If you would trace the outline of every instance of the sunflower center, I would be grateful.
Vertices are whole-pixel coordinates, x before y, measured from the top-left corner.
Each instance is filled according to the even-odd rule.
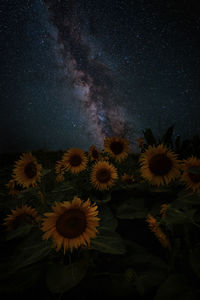
[[[150,161],[149,163],[149,167],[152,173],[156,175],[160,175],[161,176],[166,174],[170,171],[172,167],[172,163],[169,157],[166,156],[166,154],[158,154],[154,156],[153,156]]]
[[[108,182],[111,178],[111,175],[109,170],[105,168],[101,168],[103,169],[98,170],[96,174],[96,177],[99,182],[104,183]]]
[[[99,155],[98,156],[98,151],[95,149],[93,149],[92,152],[92,156],[94,159],[98,159]]]
[[[81,164],[82,160],[80,156],[78,155],[72,155],[69,160],[70,165],[73,166],[79,166]]]
[[[13,229],[17,229],[20,225],[25,224],[32,224],[33,222],[33,218],[32,216],[25,213],[22,214],[17,216],[16,216],[12,223]]]
[[[188,172],[188,175],[192,182],[195,183],[199,183],[200,181],[200,174],[197,174]],[[195,169],[195,166],[193,166],[191,167]],[[197,168],[199,168],[198,166]]]
[[[123,146],[121,142],[114,141],[116,142],[112,142],[110,146],[111,151],[115,154],[117,155],[121,153],[123,150]]]
[[[69,210],[68,210],[59,217],[56,223],[56,228],[59,234],[64,237],[69,238],[75,238],[81,235],[84,231],[86,227],[86,218],[84,212],[78,209],[71,209]]]
[[[28,178],[32,178],[36,176],[37,174],[37,169],[35,163],[31,162],[28,164],[27,164],[24,170],[25,173]]]

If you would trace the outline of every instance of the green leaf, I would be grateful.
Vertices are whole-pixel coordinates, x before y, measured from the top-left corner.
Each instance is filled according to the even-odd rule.
[[[124,202],[117,206],[116,211],[116,217],[120,218],[121,219],[132,219],[141,218],[145,218],[147,213],[147,209],[145,207],[144,202],[144,198],[140,197],[142,198],[131,197],[133,198],[125,199]]]
[[[114,216],[110,208],[106,206],[103,206],[99,207],[99,212],[98,217],[100,218],[100,222],[99,227],[100,229],[104,229],[108,230],[115,231],[115,228],[116,230],[118,224],[117,220]]]
[[[47,169],[43,168],[42,171],[42,176],[44,176],[48,174],[52,171],[51,169]]]
[[[10,231],[7,235],[6,239],[9,240],[11,240],[15,238],[22,237],[23,237],[30,233],[30,232],[33,227],[33,225],[29,224],[24,224],[26,225],[19,226],[16,230]]]
[[[25,268],[18,270],[16,273],[12,272],[9,277],[6,277],[2,280],[1,278],[0,287],[0,292],[3,293],[15,293],[22,292],[28,289],[34,285],[35,285],[37,281],[39,281],[42,272],[43,266],[40,264],[35,264],[37,265],[28,266]]]
[[[11,264],[14,271],[28,266],[34,264],[43,259],[52,251],[51,244],[51,242],[42,240],[41,233],[35,232],[34,233],[29,235],[25,240],[21,242],[15,250],[14,255],[12,258]]]
[[[150,145],[156,145],[156,140],[153,134],[151,129],[149,128],[148,128],[144,131],[143,132],[144,136],[149,146]]]
[[[55,193],[65,191],[69,191],[74,190],[74,188],[71,182],[67,181],[62,181],[64,182],[59,182],[55,185],[57,186],[50,192]]]
[[[194,166],[190,168],[186,171],[193,174],[200,174],[200,166]]]
[[[167,279],[159,288],[156,294],[155,299],[156,300],[181,300],[184,296],[186,293],[190,293],[191,291],[191,289],[185,277],[181,274],[171,274]],[[189,299],[188,298],[184,298],[185,299]]]
[[[140,273],[135,282],[136,287],[140,295],[142,296],[151,289],[159,285],[164,280],[166,276],[164,272],[160,270],[148,270],[144,272],[142,272]]]
[[[176,209],[172,207],[168,207],[166,211],[166,215],[164,221],[169,224],[189,224],[193,222],[193,218],[192,220],[193,215],[196,210],[189,211],[186,213],[177,209]]]
[[[200,247],[198,247],[191,250],[189,259],[191,267],[198,277],[200,278]]]
[[[85,277],[87,270],[86,266],[83,264],[77,262],[72,264],[65,266],[67,265],[57,264],[50,264],[47,269],[46,278],[46,283],[49,290],[53,293],[63,293],[78,285],[81,280]]]
[[[110,230],[104,229],[105,230],[101,230],[95,239],[91,240],[91,243],[90,248],[93,249],[97,250],[101,252],[115,254],[124,254],[125,252],[125,247],[123,241],[118,233],[114,232]]]
[[[168,146],[172,145],[173,144],[172,141],[172,136],[174,128],[174,125],[173,125],[169,127],[166,132],[163,136],[161,140],[161,142]]]
[[[200,206],[200,198],[197,194],[193,193],[189,193],[186,191],[181,191],[178,195],[177,201],[181,202],[179,203],[182,204],[180,203],[195,204],[199,204]]]

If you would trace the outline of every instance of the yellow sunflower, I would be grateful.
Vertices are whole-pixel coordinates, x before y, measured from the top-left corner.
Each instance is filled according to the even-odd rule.
[[[114,137],[106,138],[105,137],[104,144],[104,151],[110,154],[115,160],[119,162],[127,158],[130,151],[129,142],[127,139]]]
[[[41,228],[45,232],[42,239],[48,239],[51,237],[53,241],[53,246],[56,247],[56,251],[59,251],[63,245],[64,253],[68,249],[72,252],[73,248],[77,248],[80,246],[88,246],[90,243],[90,239],[96,237],[96,233],[98,232],[97,227],[99,223],[99,219],[97,216],[98,213],[97,208],[93,203],[92,206],[89,199],[84,203],[79,197],[74,197],[73,202],[66,201],[62,203],[56,203],[56,205],[52,207],[53,212],[43,214],[47,217],[43,222]]]
[[[175,178],[179,177],[180,173],[180,162],[177,158],[177,155],[167,148],[167,147],[162,144],[161,144],[156,147],[157,146],[149,146],[147,150],[143,153],[140,156],[139,161],[141,165],[141,174],[143,178],[147,180],[153,185],[158,185],[156,186],[162,185],[166,183],[167,184],[172,180]]]
[[[89,151],[88,155],[91,161],[96,161],[100,159],[101,158],[101,154],[99,150],[93,145],[91,145],[89,149]]]
[[[20,225],[25,224],[33,224],[34,222],[38,222],[40,219],[36,210],[36,209],[29,207],[31,206],[24,205],[20,208],[18,207],[17,206],[15,210],[11,209],[12,214],[8,215],[4,220],[4,225],[7,226],[7,230],[9,231],[17,229]]]
[[[127,184],[131,184],[135,181],[133,175],[129,175],[125,173],[121,176],[121,180],[125,183]]]
[[[64,154],[62,158],[62,163],[65,169],[71,172],[72,173],[79,173],[84,170],[86,169],[87,165],[88,159],[83,150],[82,150],[78,148],[71,148],[65,153]]]
[[[42,166],[41,165],[37,163],[37,159],[31,154],[33,153],[23,153],[20,157],[20,159],[15,163],[15,167],[13,171],[13,177],[16,182],[20,185],[21,185],[25,188],[27,188],[31,186],[37,186],[37,181],[41,180],[42,173],[41,175]]]
[[[198,173],[193,173],[189,172],[190,167],[191,168],[195,171],[195,168],[198,169],[200,168],[200,159],[197,158],[193,156],[192,156],[185,160],[183,160],[182,167],[183,173],[181,177],[181,181],[185,182],[186,184],[187,189],[192,189],[193,192],[200,192],[200,174]]]
[[[23,190],[23,186],[18,184],[14,179],[11,179],[6,186],[9,190],[9,194],[12,195],[16,195],[21,191]]]
[[[156,219],[150,214],[148,214],[147,217],[146,222],[147,222],[150,229],[155,235],[160,242],[163,247],[166,248],[171,249],[171,246],[169,241],[166,235],[161,229]]]
[[[113,185],[115,181],[118,177],[117,170],[113,165],[105,161],[98,161],[93,167],[91,173],[91,177],[90,177],[92,185],[97,189],[100,190],[104,190],[108,189]]]

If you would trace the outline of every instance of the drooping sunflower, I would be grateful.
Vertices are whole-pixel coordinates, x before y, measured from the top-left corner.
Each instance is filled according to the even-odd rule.
[[[86,155],[82,149],[76,148],[72,148],[65,152],[62,158],[62,163],[65,169],[71,172],[72,173],[79,173],[84,170],[86,169],[87,165],[88,159]]]
[[[43,239],[48,239],[51,237],[53,241],[53,247],[56,247],[56,251],[59,251],[63,245],[64,253],[68,249],[72,252],[73,248],[77,248],[80,246],[86,246],[90,245],[90,239],[96,237],[97,231],[98,233],[97,227],[99,223],[99,219],[97,216],[98,212],[96,204],[91,204],[89,199],[84,202],[79,198],[75,196],[72,202],[66,201],[62,203],[56,203],[56,205],[52,207],[53,212],[49,212],[44,214],[47,218],[43,222],[41,228],[44,232]]]
[[[9,194],[12,195],[16,195],[21,191],[24,189],[22,185],[20,185],[13,179],[11,179],[6,186],[9,190]]]
[[[105,190],[109,189],[113,185],[115,181],[118,177],[117,169],[111,164],[106,161],[98,161],[93,167],[91,173],[90,179],[92,184],[96,189],[101,190]]]
[[[109,137],[104,139],[104,151],[110,154],[116,161],[120,162],[128,157],[128,155],[130,151],[129,142],[127,139],[114,137]]]
[[[125,173],[121,176],[121,180],[125,183],[127,184],[131,184],[135,181],[133,175],[129,175]]]
[[[167,184],[172,180],[180,176],[180,162],[177,158],[177,155],[170,150],[165,146],[161,144],[156,147],[157,146],[149,146],[147,150],[145,152],[140,155],[139,161],[141,165],[141,169],[140,169],[142,177],[147,180],[153,185],[157,185],[157,186],[165,184]]]
[[[37,181],[40,181],[42,176],[41,172],[42,168],[42,165],[38,164],[37,159],[31,154],[33,153],[23,153],[20,157],[20,159],[15,163],[15,167],[13,171],[13,177],[16,182],[20,185],[21,185],[25,188],[27,188],[31,186],[37,186]]]
[[[165,248],[171,249],[171,245],[166,235],[161,229],[156,219],[150,214],[148,214],[147,217],[146,222],[147,222],[150,229],[155,235],[158,240],[160,241],[161,245]]]
[[[96,161],[100,159],[101,157],[101,155],[100,150],[99,150],[93,145],[91,145],[89,149],[88,155],[91,161]]]
[[[31,208],[30,206],[24,205],[20,208],[18,207],[17,206],[15,210],[11,209],[12,214],[9,214],[4,220],[4,225],[7,226],[7,230],[9,231],[17,229],[20,225],[27,224],[32,224],[40,221],[40,217],[39,217],[37,212],[35,208]]]
[[[192,189],[193,192],[200,192],[200,174],[198,173],[193,172],[189,172],[189,168],[190,170],[192,168],[195,172],[195,168],[198,169],[200,168],[200,159],[197,158],[193,156],[189,157],[189,158],[182,161],[182,167],[183,173],[181,177],[181,181],[185,182],[187,189]]]

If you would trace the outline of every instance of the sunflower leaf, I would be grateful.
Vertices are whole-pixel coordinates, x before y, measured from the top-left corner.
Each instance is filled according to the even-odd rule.
[[[200,174],[200,166],[194,166],[188,169],[187,168],[187,172],[194,174]]]
[[[156,145],[156,140],[153,134],[151,129],[149,128],[148,128],[144,131],[143,132],[144,136],[149,146],[150,145]]]
[[[124,200],[124,202],[117,206],[116,211],[116,217],[120,218],[121,219],[130,219],[145,218],[147,213],[147,209],[145,207],[144,202],[144,198],[138,198],[134,197],[131,199]]]
[[[98,217],[100,218],[100,225],[99,225],[101,229],[112,230],[110,231],[115,231],[116,228],[118,224],[117,220],[114,216],[112,212],[109,208],[110,207],[104,206],[106,207],[100,207],[99,209],[99,213]]]
[[[91,249],[94,249],[101,252],[113,254],[124,254],[125,252],[125,247],[123,241],[118,233],[115,232],[110,230],[105,229],[100,231],[96,238],[91,241],[91,246],[90,244]]]
[[[15,238],[22,237],[26,236],[29,232],[30,234],[30,232],[33,227],[34,226],[30,224],[27,224],[23,225],[19,227],[15,230],[10,231],[7,235],[6,239],[9,240],[11,240]]]
[[[190,287],[188,282],[184,275],[180,274],[172,274],[163,282],[157,291],[155,298],[155,300],[164,300],[181,299],[185,299],[183,300],[190,299],[197,299],[195,294],[197,293]]]
[[[78,285],[81,280],[85,277],[87,271],[87,267],[83,264],[77,262],[68,265],[56,264],[49,264],[46,275],[46,283],[49,290],[53,293],[63,293]]]

